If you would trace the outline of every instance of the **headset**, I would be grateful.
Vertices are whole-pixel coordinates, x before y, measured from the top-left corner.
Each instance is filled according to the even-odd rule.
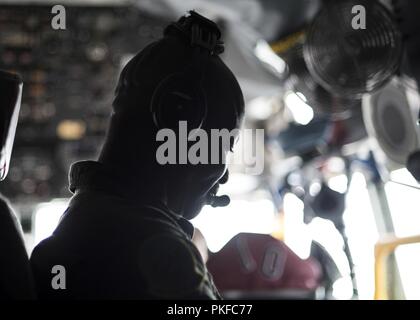
[[[182,17],[178,22],[170,24],[164,31],[164,35],[174,35],[183,40],[193,49],[192,54],[192,62],[181,72],[172,74],[163,79],[156,87],[153,93],[151,101],[151,111],[154,123],[157,129],[169,128],[173,130],[177,129],[180,121],[186,121],[189,130],[201,129],[207,116],[207,98],[203,86],[203,82],[207,65],[211,56],[220,55],[224,50],[223,42],[220,39],[222,34],[216,23],[202,16],[194,11],[189,11],[189,15]],[[207,195],[207,203],[213,207],[226,206],[230,203],[230,198],[226,195],[218,196],[212,192]]]
[[[187,66],[185,70],[170,75],[162,80],[156,87],[153,93],[151,101],[151,111],[154,123],[158,129],[166,128],[177,129],[180,121],[186,121],[188,129],[200,129],[205,121],[207,114],[207,100],[205,92],[203,88],[203,80],[205,76],[206,67],[211,56],[218,55],[224,51],[223,42],[220,41],[221,33],[216,23],[202,16],[194,11],[189,11],[189,15],[183,17],[176,22],[169,25],[164,31],[164,35],[172,34],[184,40],[189,46],[193,48],[191,64]]]

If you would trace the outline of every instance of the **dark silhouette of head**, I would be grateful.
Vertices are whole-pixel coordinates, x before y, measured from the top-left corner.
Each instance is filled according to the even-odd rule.
[[[192,18],[183,17],[178,22],[167,27],[162,39],[150,44],[131,59],[121,73],[114,100],[110,126],[105,143],[100,156],[99,161],[116,171],[123,180],[126,187],[144,202],[153,201],[162,201],[172,211],[189,219],[198,214],[202,207],[208,200],[209,193],[217,193],[218,183],[226,181],[227,172],[225,163],[211,164],[160,164],[157,160],[157,151],[162,142],[155,141],[159,129],[171,128],[176,134],[179,121],[187,121],[188,130],[196,128],[198,124],[210,137],[211,129],[226,129],[230,131],[239,127],[244,110],[244,103],[241,90],[234,76],[217,54],[221,51],[220,31],[216,30],[217,38],[211,50],[192,45],[194,30],[194,18],[201,17],[195,14]],[[165,109],[158,114],[154,113],[154,101],[163,100]],[[187,108],[183,109],[181,100],[189,100]],[[166,79],[172,79],[168,88],[161,90],[167,83]],[[222,148],[220,155],[226,155],[230,150]],[[191,97],[198,89],[200,97]],[[212,151],[209,140],[209,158]],[[162,117],[166,121],[159,121]]]

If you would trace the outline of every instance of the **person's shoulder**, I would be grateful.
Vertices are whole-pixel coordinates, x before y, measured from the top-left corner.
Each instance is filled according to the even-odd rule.
[[[23,242],[23,233],[22,228],[19,222],[19,220],[12,208],[8,200],[0,194],[0,231],[5,238],[8,238],[18,236]]]
[[[199,257],[190,240],[176,234],[166,233],[163,233],[152,236],[143,242],[139,249],[139,268],[143,278],[147,281],[149,289],[152,295],[163,298],[185,298],[200,295],[205,290],[207,273],[203,263]]]
[[[0,219],[8,220],[10,221],[15,220],[15,216],[12,210],[8,200],[5,198],[0,194]]]
[[[54,235],[52,235],[42,240],[34,246],[30,256],[30,260],[40,258],[40,257],[45,258],[44,256],[51,254],[52,251],[56,251],[55,248],[55,239]]]

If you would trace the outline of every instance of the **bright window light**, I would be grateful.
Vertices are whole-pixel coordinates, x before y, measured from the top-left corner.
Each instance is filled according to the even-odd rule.
[[[348,279],[344,277],[343,277],[334,282],[333,287],[333,295],[335,299],[340,300],[348,300],[352,298],[353,290],[352,286],[352,282]]]
[[[304,224],[303,212],[304,206],[303,202],[296,196],[291,193],[287,193],[284,198],[284,210],[285,218],[284,216],[285,232],[285,244],[295,253],[302,259],[308,258],[310,254],[310,248],[312,239],[307,225]]]
[[[248,174],[238,173],[230,173],[228,183],[220,185],[219,194],[228,194],[229,196],[236,195],[242,195],[250,192],[257,188],[259,184],[257,177]]]
[[[332,222],[328,220],[316,217],[312,221],[309,226],[310,226],[310,231],[313,239],[324,247],[330,255],[336,264],[342,275],[345,276],[349,273],[349,266],[344,253],[343,249],[344,243],[342,238],[338,231],[335,228]]]
[[[291,112],[295,122],[302,125],[307,125],[314,117],[314,112],[311,106],[306,103],[306,99],[303,95],[299,93],[299,95],[290,91],[285,94],[284,100],[287,107]]]
[[[420,300],[420,291],[419,287],[420,279],[419,273],[420,267],[420,244],[410,244],[401,246],[396,249],[395,254],[404,291],[405,298],[409,300]]]
[[[232,200],[229,206],[221,208],[213,208],[209,206],[205,206],[202,211],[195,219],[191,220],[194,226],[200,230],[206,239],[209,250],[216,253],[236,235],[242,232],[266,234],[271,234],[275,228],[275,210],[272,201],[265,199],[252,200],[254,201],[240,200]]]
[[[355,266],[356,279],[358,287],[359,295],[359,299],[373,299],[374,295],[374,247],[379,237],[365,178],[362,173],[358,172],[353,174],[348,194],[346,200],[346,209],[344,215],[344,220],[350,248]]]
[[[420,220],[418,200],[420,196],[420,190],[390,182],[385,185],[385,188],[392,217],[396,236],[404,237],[405,236],[420,235]]]
[[[395,170],[390,173],[390,176],[391,180],[401,183],[403,183],[412,186],[419,186],[419,185],[415,179],[409,171],[405,168],[400,168],[402,169]],[[405,188],[404,185],[403,188]]]
[[[38,205],[35,211],[34,218],[34,226],[33,230],[34,236],[34,245],[36,245],[43,240],[51,235],[57,226],[61,217],[66,209],[68,205],[68,200],[64,199],[56,199],[46,203],[42,203]]]
[[[420,234],[420,217],[418,207],[418,201],[420,194],[419,190],[390,182],[385,185],[385,188],[392,217],[396,237],[402,237],[411,236]],[[420,270],[420,245],[414,244],[402,246],[396,249],[395,254],[406,299],[420,299],[420,289],[418,285],[420,281],[420,276],[418,270]],[[400,181],[411,185],[411,175],[404,168],[393,172],[391,176],[393,180]]]
[[[342,276],[333,284],[333,295],[335,299],[343,300],[347,300],[351,298],[353,294],[351,278],[350,277],[350,270],[346,256],[343,250],[344,246],[343,239],[331,221],[315,217],[309,225],[312,239],[322,245],[331,256]]]

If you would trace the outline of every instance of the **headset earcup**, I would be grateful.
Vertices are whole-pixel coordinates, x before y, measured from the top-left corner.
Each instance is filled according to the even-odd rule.
[[[203,89],[198,82],[192,81],[191,77],[187,77],[187,74],[177,73],[165,78],[157,87],[153,94],[151,102],[151,110],[154,123],[158,129],[167,128],[177,130],[180,121],[186,121],[189,130],[201,128],[206,117],[207,113],[207,103]]]
[[[384,169],[388,172],[405,167],[408,156],[414,151],[420,148],[419,142],[420,137],[416,123],[417,111],[419,99],[418,94],[409,88],[402,85],[398,79],[394,79],[381,90],[369,96],[363,97],[363,116],[371,141],[376,160],[381,164]]]

